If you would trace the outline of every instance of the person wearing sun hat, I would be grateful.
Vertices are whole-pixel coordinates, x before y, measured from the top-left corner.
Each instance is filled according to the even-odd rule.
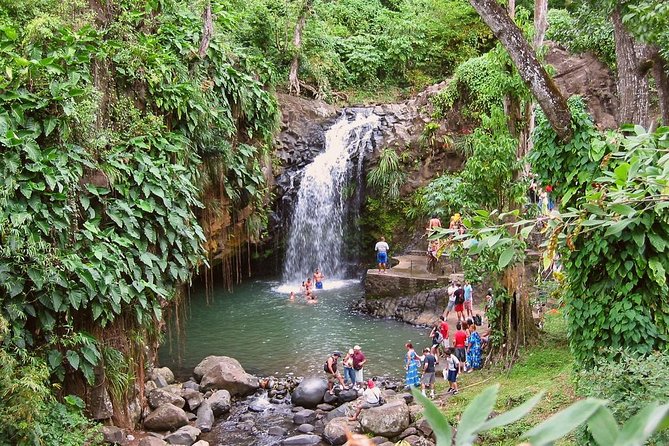
[[[327,373],[328,391],[331,395],[334,395],[334,385],[337,380],[344,389],[345,385],[344,381],[341,375],[337,370],[337,363],[339,359],[343,355],[338,351],[334,351],[327,359],[324,365],[324,371]]]
[[[362,351],[360,345],[355,345],[353,348],[354,352],[352,356],[353,362],[353,367],[355,375],[355,379],[356,385],[360,385],[364,382],[363,373],[363,367],[366,362],[366,358]]]

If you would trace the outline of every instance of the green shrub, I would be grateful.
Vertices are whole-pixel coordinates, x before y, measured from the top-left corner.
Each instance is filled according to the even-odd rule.
[[[577,381],[577,392],[582,396],[609,400],[608,407],[612,412],[616,420],[625,420],[635,414],[649,402],[654,400],[666,403],[669,399],[669,354],[656,352],[641,359],[626,351],[611,352],[620,359],[612,360],[601,358],[597,360],[594,367],[580,372]],[[651,439],[651,444],[669,444],[669,432],[665,431],[657,434]],[[579,444],[587,444],[588,438],[585,432],[581,431]]]

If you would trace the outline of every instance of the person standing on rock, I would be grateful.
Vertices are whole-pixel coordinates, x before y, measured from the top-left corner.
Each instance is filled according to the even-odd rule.
[[[362,351],[360,345],[355,345],[353,349],[354,351],[352,356],[354,373],[355,373],[355,383],[362,385],[364,380],[363,375],[363,367],[366,362],[366,358]]]
[[[351,386],[355,386],[356,382],[355,372],[353,368],[353,357],[354,351],[353,349],[349,349],[347,354],[344,358],[343,362],[344,370],[344,381],[349,382]]]
[[[435,397],[434,389],[435,377],[435,366],[437,363],[436,357],[431,353],[429,348],[425,348],[423,351],[424,355],[423,362],[423,374],[421,380],[421,390],[423,395],[426,396],[426,388],[430,389],[431,394],[430,395],[431,399]]]
[[[385,237],[381,237],[380,241],[376,243],[375,248],[377,258],[378,268],[379,272],[386,272],[388,258],[389,244],[385,241]]]
[[[334,385],[337,380],[340,383],[342,387],[346,387],[344,381],[341,375],[337,370],[337,363],[339,358],[341,358],[341,353],[335,350],[328,358],[324,366],[324,370],[327,374],[328,388],[328,392],[332,395],[334,395]]]

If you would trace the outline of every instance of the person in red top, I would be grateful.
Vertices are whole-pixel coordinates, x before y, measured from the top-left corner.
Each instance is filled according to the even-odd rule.
[[[465,363],[466,359],[466,342],[467,336],[466,332],[462,329],[462,325],[459,321],[456,326],[456,332],[454,336],[454,340],[455,354],[460,361],[461,366]]]
[[[362,351],[360,345],[355,345],[353,349],[354,352],[352,356],[354,373],[355,373],[356,385],[362,386],[363,382],[363,367],[366,362],[366,358]]]
[[[447,322],[445,320],[444,315],[440,316],[440,330],[442,334],[443,338],[442,344],[444,352],[445,357],[448,357],[447,352],[450,347],[449,332],[449,326]]]

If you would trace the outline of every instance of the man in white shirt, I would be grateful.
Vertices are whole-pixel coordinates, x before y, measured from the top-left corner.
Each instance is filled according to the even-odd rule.
[[[374,381],[371,378],[367,383],[367,389],[363,393],[363,400],[359,402],[355,412],[354,416],[347,419],[350,421],[356,421],[360,413],[364,409],[368,409],[373,407],[377,407],[381,405],[381,397],[382,397],[380,389],[376,386]]]
[[[377,260],[379,272],[385,272],[386,270],[388,258],[387,257],[387,253],[389,249],[389,245],[382,236],[380,241],[376,243],[375,248],[377,255]]]
[[[447,307],[443,314],[443,315],[446,320],[448,316],[451,311],[453,311],[455,304],[455,292],[457,288],[453,282],[451,281],[447,289],[448,298],[448,302]]]

